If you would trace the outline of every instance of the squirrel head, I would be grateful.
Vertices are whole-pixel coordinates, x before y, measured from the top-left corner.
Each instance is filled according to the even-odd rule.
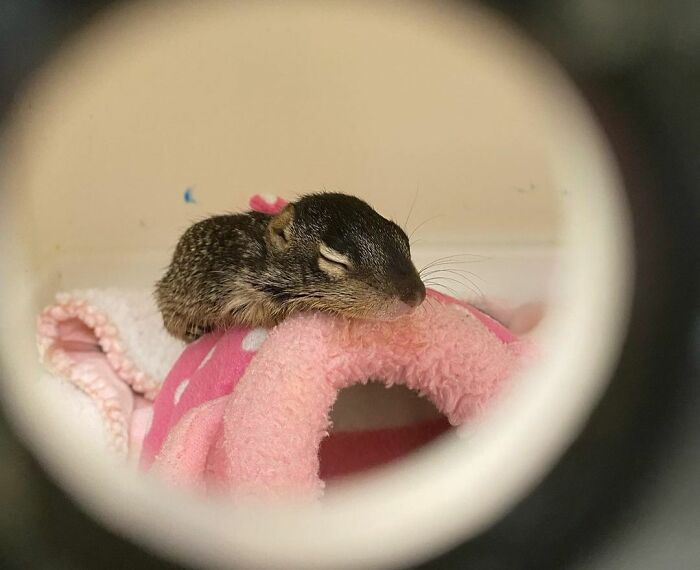
[[[364,201],[352,196],[336,193],[321,193],[307,195],[285,206],[281,212],[271,217],[266,228],[265,239],[273,272],[269,281],[283,284],[273,293],[296,308],[308,310],[322,310],[352,317],[375,319],[391,319],[411,312],[422,303],[425,297],[425,287],[411,259],[409,240],[404,231],[394,222],[383,217]]]

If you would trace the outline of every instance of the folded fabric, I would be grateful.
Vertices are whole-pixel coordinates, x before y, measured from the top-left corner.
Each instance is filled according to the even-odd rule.
[[[99,412],[105,428],[107,447],[122,455],[138,456],[143,438],[150,424],[150,403],[159,391],[162,380],[183,349],[184,344],[167,335],[150,292],[146,290],[91,289],[58,294],[54,303],[45,309],[37,320],[37,340],[41,361],[52,374],[79,389],[91,402]],[[63,391],[65,397],[71,392]]]
[[[155,403],[152,426],[144,442],[141,465],[155,470],[172,483],[207,490],[223,490],[235,496],[319,496],[323,488],[319,456],[320,443],[328,434],[328,415],[340,389],[372,378],[387,385],[402,384],[429,398],[454,426],[478,415],[500,391],[531,350],[530,344],[470,305],[430,290],[427,302],[411,316],[392,322],[349,320],[318,314],[304,314],[292,317],[270,331],[238,329],[213,333],[188,346],[169,374]]]

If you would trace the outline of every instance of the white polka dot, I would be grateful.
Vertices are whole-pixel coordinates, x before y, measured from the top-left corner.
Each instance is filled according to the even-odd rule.
[[[145,418],[144,423],[144,429],[143,433],[148,434],[151,428],[153,420],[153,408],[149,407],[142,413]]]
[[[266,329],[262,328],[256,328],[249,332],[244,338],[241,345],[244,350],[250,352],[258,350],[263,343],[266,339],[268,334]]]
[[[217,346],[215,343],[215,345],[211,347],[211,348],[206,355],[199,365],[197,369],[197,370],[201,370],[212,357],[216,350]]]
[[[265,202],[269,205],[275,205],[277,201],[277,196],[270,194],[261,194],[260,196],[263,200]]]
[[[176,405],[178,404],[181,397],[184,392],[189,384],[189,379],[184,379],[179,385],[176,390],[174,394],[174,404]]]
[[[465,307],[461,305],[455,304],[451,305],[455,310],[468,316],[471,316],[471,312]]]

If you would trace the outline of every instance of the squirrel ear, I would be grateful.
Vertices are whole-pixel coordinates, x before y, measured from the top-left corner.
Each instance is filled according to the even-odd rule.
[[[282,250],[286,249],[289,245],[291,237],[289,230],[294,220],[294,208],[293,204],[288,204],[282,211],[271,219],[268,225],[267,232],[269,242],[277,249]]]

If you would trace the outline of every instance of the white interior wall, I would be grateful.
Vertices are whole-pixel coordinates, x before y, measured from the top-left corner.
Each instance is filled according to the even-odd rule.
[[[324,188],[352,193],[368,199],[378,210],[403,224],[415,199],[408,230],[426,222],[415,235],[417,264],[446,251],[486,255],[490,262],[462,266],[481,275],[480,288],[491,294],[526,300],[542,293],[558,233],[558,203],[566,189],[554,187],[548,171],[539,89],[516,63],[509,40],[494,48],[491,31],[438,11],[406,3],[401,11],[386,3],[302,2],[283,3],[249,2],[173,3],[156,7],[143,3],[103,19],[72,43],[35,82],[19,104],[15,129],[8,136],[12,150],[12,184],[19,190],[31,225],[35,257],[47,276],[46,291],[76,286],[150,283],[161,271],[180,232],[193,220],[214,212],[244,208],[251,192],[293,195]],[[182,196],[191,187],[197,203],[187,203]]]

